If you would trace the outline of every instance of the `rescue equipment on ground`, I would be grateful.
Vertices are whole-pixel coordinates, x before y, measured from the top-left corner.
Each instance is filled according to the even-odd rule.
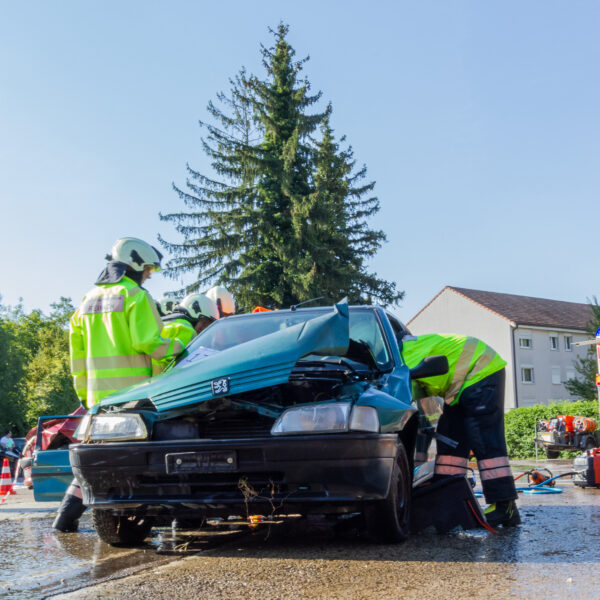
[[[464,529],[471,529],[482,527],[496,533],[487,523],[481,508],[474,495],[471,486],[464,475],[453,475],[429,482],[413,489],[413,502],[411,512],[411,532],[416,533],[433,526],[438,533],[445,533],[458,526]]]
[[[574,471],[553,475],[549,469],[545,468],[539,468],[523,472],[514,478],[516,481],[522,477],[527,476],[529,485],[515,488],[517,491],[527,494],[562,493],[562,488],[555,487],[555,483],[557,479],[567,476],[571,476],[576,475]]]
[[[573,483],[580,487],[600,487],[600,448],[594,448],[587,451],[574,459],[573,467],[575,472],[573,479]]]
[[[586,450],[592,447],[600,445],[600,437],[597,428],[597,421],[589,417],[564,415],[557,415],[556,419],[540,420],[535,425],[534,441],[536,446],[544,449],[547,458],[558,458],[560,450]]]

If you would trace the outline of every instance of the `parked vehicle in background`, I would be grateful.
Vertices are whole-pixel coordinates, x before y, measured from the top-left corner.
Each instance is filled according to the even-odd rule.
[[[74,433],[78,426],[82,416],[86,414],[86,409],[81,406],[69,415],[46,416],[38,418],[38,424],[28,432],[20,464],[23,471],[24,485],[34,490],[34,498],[38,501],[54,501],[61,500],[73,477],[69,461],[68,448],[70,443],[75,442]]]
[[[380,307],[339,304],[334,307],[275,311],[231,316],[217,321],[201,332],[167,373],[107,397],[83,419],[78,435],[82,443],[70,447],[71,462],[100,538],[111,544],[136,544],[143,540],[154,523],[170,523],[174,518],[200,523],[207,518],[257,514],[363,514],[369,537],[394,542],[405,540],[409,532],[413,455],[417,430],[417,410],[411,403],[411,373],[402,360],[397,341],[406,330],[402,324]],[[434,365],[419,377],[445,373]]]
[[[534,441],[537,446],[543,448],[547,458],[551,459],[558,458],[560,451],[567,450],[571,451],[588,450],[600,446],[600,433],[597,429],[597,422],[594,418],[563,415],[558,415],[555,419],[541,420],[536,423]]]

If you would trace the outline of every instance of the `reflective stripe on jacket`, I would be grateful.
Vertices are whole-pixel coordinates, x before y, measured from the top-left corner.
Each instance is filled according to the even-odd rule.
[[[506,363],[493,349],[477,338],[455,335],[426,334],[415,337],[404,338],[402,353],[405,362],[409,368],[415,367],[426,357],[436,355],[444,355],[448,358],[449,370],[447,374],[418,380],[430,396],[441,396],[447,404],[453,404],[457,402],[463,390],[505,367]]]
[[[161,338],[162,324],[152,296],[125,275],[118,283],[96,285],[85,297],[70,321],[70,347],[71,369],[78,398],[89,408],[111,393],[148,379],[152,375],[151,358],[158,360],[173,358],[183,350],[183,345],[178,340]]]

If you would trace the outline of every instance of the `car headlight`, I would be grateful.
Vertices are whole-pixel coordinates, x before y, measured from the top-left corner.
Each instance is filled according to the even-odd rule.
[[[350,403],[328,403],[299,406],[288,409],[278,417],[271,430],[271,435],[281,435],[299,433],[343,432],[348,430],[348,418],[350,411]]]
[[[379,433],[380,425],[377,411],[374,407],[366,406],[355,406],[352,411],[350,419],[350,423],[349,430],[371,432]]]
[[[356,406],[352,409],[350,403],[328,403],[300,406],[287,409],[276,421],[271,430],[271,435],[278,435],[308,433],[346,432],[350,430],[372,432],[379,432],[380,425],[376,408],[365,406]]]
[[[146,426],[142,418],[139,414],[97,414],[84,417],[77,431],[77,439],[85,441],[120,441],[148,439],[148,432]]]
[[[88,412],[80,421],[73,435],[74,438],[81,441],[85,439],[85,435],[89,427],[91,416]]]

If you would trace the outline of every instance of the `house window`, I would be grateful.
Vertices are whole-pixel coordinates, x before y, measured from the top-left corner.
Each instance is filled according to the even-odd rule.
[[[575,379],[575,369],[571,368],[567,368],[566,371],[566,381],[568,381],[572,379]]]
[[[560,366],[555,366],[553,367],[552,368],[552,384],[560,384],[561,382],[561,377]]]
[[[532,347],[532,339],[528,337],[523,337],[519,338],[519,347],[522,348],[531,349]]]
[[[564,347],[565,351],[569,352],[572,351],[572,336],[564,336]]]
[[[550,350],[558,350],[558,336],[550,336],[549,339],[550,346]]]
[[[534,382],[534,371],[533,367],[521,367],[521,382],[525,384],[533,384]]]

